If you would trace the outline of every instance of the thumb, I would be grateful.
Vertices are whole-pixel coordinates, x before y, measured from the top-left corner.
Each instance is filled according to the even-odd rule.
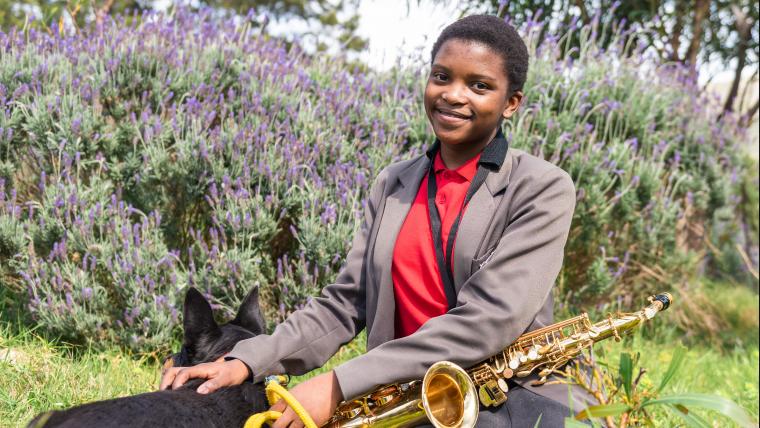
[[[211,393],[215,391],[219,388],[218,384],[215,379],[213,379],[205,382],[198,387],[197,392],[201,394],[206,394]]]

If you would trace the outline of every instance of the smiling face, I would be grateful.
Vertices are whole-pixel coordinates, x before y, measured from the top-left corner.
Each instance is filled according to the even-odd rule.
[[[504,66],[504,58],[482,43],[458,39],[450,39],[443,44],[434,58],[424,95],[424,105],[429,120],[436,135],[442,144],[458,151],[472,151],[473,155],[483,149],[494,137],[501,119],[510,117],[518,108],[523,94],[518,91],[508,97],[509,85]]]

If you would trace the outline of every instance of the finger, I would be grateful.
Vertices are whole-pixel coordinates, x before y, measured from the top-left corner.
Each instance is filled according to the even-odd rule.
[[[162,377],[160,384],[160,390],[165,390],[171,385],[175,378],[177,374],[183,367],[173,367],[166,370]]]
[[[172,383],[172,390],[177,389],[180,387],[190,379],[193,378],[204,378],[208,379],[212,373],[209,373],[208,368],[201,365],[196,366],[184,368],[178,372]]]
[[[272,428],[289,428],[291,424],[297,417],[289,406],[283,413],[282,411],[282,416],[276,420],[272,426]]]
[[[222,386],[220,382],[216,379],[212,379],[207,381],[198,387],[197,392],[201,394],[208,394],[214,392]]]
[[[269,410],[274,411],[276,411],[282,413],[286,410],[287,406],[287,405],[284,400],[280,399],[272,406],[271,406]]]

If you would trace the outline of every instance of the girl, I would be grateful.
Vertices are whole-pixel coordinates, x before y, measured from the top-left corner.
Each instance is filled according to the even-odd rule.
[[[445,28],[432,49],[431,68],[424,95],[424,107],[437,139],[425,155],[390,165],[381,172],[372,187],[364,219],[337,280],[269,334],[239,342],[225,361],[169,370],[162,379],[161,388],[177,388],[191,378],[208,378],[197,392],[206,393],[250,379],[259,383],[266,375],[282,373],[301,374],[324,364],[339,347],[367,328],[367,353],[291,389],[319,426],[327,421],[341,400],[355,397],[388,383],[422,378],[429,365],[446,359],[466,368],[502,350],[523,333],[553,323],[552,286],[560,269],[575,202],[575,190],[570,176],[554,165],[510,147],[501,130],[502,121],[514,115],[522,100],[528,64],[527,47],[513,28],[497,17],[481,15],[464,18]],[[478,427],[533,426],[540,416],[541,426],[561,426],[570,412],[566,385],[528,386],[535,377],[528,377],[511,386],[507,402],[496,409],[481,409]],[[274,428],[303,426],[292,410],[280,401],[271,410],[284,411]],[[578,400],[574,410],[583,408]]]

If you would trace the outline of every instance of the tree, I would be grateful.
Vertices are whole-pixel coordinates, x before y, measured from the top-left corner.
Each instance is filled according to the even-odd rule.
[[[102,20],[109,14],[123,13],[128,10],[139,11],[152,9],[152,1],[142,0],[30,0],[23,1],[0,0],[0,29],[7,30],[11,27],[21,27],[27,24],[29,15],[38,19],[33,25],[40,27],[49,28],[54,25],[58,25],[62,20],[71,19],[79,28],[94,20]]]
[[[358,8],[359,0],[267,0],[207,0],[193,1],[185,0],[179,3],[194,8],[208,6],[218,9],[220,13],[245,15],[250,8],[274,21],[291,20],[301,21],[309,29],[302,33],[294,32],[296,36],[312,36],[315,40],[315,46],[318,51],[328,50],[328,46],[337,44],[340,50],[356,51],[366,48],[367,40],[358,36],[356,32],[359,22]],[[0,28],[7,29],[13,26],[21,27],[27,23],[27,16],[31,15],[41,18],[31,25],[49,28],[70,19],[79,29],[93,21],[100,21],[109,15],[124,14],[127,10],[140,12],[155,9],[155,0],[0,0]]]
[[[532,21],[543,25],[538,42],[544,39],[549,31],[561,35],[578,22],[584,24],[603,21],[610,25],[599,26],[599,31],[611,32],[624,28],[641,30],[630,32],[626,37],[633,37],[636,43],[643,43],[649,49],[657,53],[662,60],[676,62],[691,68],[696,75],[701,64],[719,60],[724,66],[735,70],[734,79],[724,107],[724,113],[734,110],[744,69],[754,69],[754,78],[758,73],[758,3],[753,0],[633,0],[611,3],[598,0],[463,0],[465,13],[472,10],[487,10],[509,18],[518,23]],[[759,110],[757,103],[744,113],[743,117],[750,117]],[[609,34],[601,34],[602,43],[610,41]],[[576,39],[571,41],[570,47],[578,43]],[[441,4],[449,0],[439,0]]]
[[[310,27],[309,31],[303,35],[315,36],[317,40],[316,45],[317,49],[321,51],[328,48],[327,40],[332,40],[339,43],[341,50],[358,51],[367,47],[367,40],[356,35],[359,22],[358,8],[360,0],[342,0],[336,1],[324,0],[203,0],[203,3],[214,7],[228,10],[238,14],[245,15],[249,9],[254,9],[257,13],[266,15],[276,20],[300,20]],[[340,17],[347,14],[345,18]]]

